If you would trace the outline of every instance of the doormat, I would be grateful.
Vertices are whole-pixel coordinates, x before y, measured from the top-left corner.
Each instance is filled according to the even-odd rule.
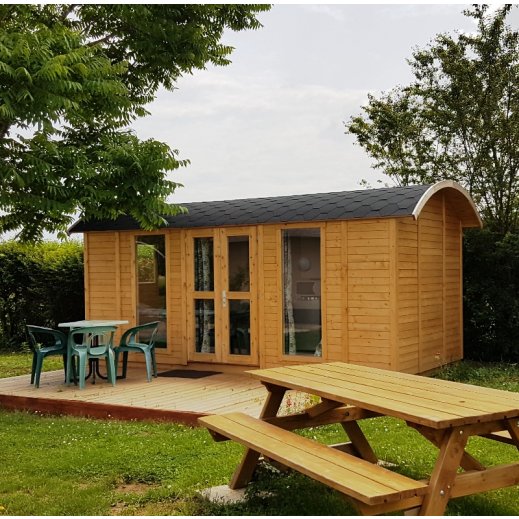
[[[186,370],[171,370],[164,372],[158,373],[158,377],[171,377],[184,378],[197,379],[207,377],[213,375],[219,374],[222,372],[212,371],[208,371]]]

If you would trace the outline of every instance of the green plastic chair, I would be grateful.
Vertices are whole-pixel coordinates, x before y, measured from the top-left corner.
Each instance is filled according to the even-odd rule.
[[[90,359],[106,359],[107,380],[114,386],[116,381],[115,356],[113,349],[114,334],[117,328],[110,326],[98,326],[72,329],[69,333],[68,342],[67,377],[67,385],[70,385],[70,373],[72,373],[72,365],[73,357],[77,356],[79,363],[78,369],[79,387],[82,390],[85,386],[85,381],[87,377],[86,372]]]
[[[39,388],[41,372],[44,358],[51,356],[61,355],[63,359],[65,374],[67,367],[67,337],[63,332],[49,328],[31,325],[26,325],[26,329],[29,346],[33,354],[31,374],[31,384],[34,384],[36,388]]]
[[[156,321],[137,326],[129,329],[122,335],[119,346],[115,350],[115,362],[118,367],[119,354],[123,353],[123,359],[122,376],[119,378],[126,378],[128,353],[133,352],[144,353],[146,364],[147,381],[152,382],[152,376],[157,378],[157,370],[155,354],[155,338],[158,328],[159,322]],[[148,332],[148,339],[143,339],[143,332]],[[139,341],[136,340],[139,333]]]

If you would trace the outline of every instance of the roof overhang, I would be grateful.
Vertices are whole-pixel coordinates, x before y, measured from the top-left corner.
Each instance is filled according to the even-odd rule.
[[[466,228],[473,227],[477,227],[481,228],[483,224],[477,208],[468,191],[455,181],[449,180],[443,180],[429,187],[421,197],[415,207],[412,214],[415,219],[419,218],[420,214],[427,203],[433,196],[440,192],[444,192],[446,198],[456,210],[459,215],[461,221],[462,227]]]

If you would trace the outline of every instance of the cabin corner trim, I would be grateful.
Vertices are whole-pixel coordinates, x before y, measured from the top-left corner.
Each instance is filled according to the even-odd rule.
[[[474,226],[472,222],[462,226],[475,227],[483,228],[483,223],[479,214],[479,212],[475,204],[467,190],[463,188],[460,184],[452,180],[445,180],[436,183],[428,188],[423,194],[417,203],[412,213],[415,220],[417,220],[421,212],[431,197],[440,191],[447,189],[452,189],[463,195],[472,210],[475,222],[478,223]]]

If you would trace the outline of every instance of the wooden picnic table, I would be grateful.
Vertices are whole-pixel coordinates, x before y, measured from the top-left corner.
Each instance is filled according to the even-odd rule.
[[[231,439],[246,445],[247,449],[229,484],[231,488],[243,488],[250,480],[261,454],[329,485],[351,498],[361,513],[376,514],[407,510],[417,511],[421,515],[442,515],[450,498],[468,495],[519,484],[519,461],[487,468],[465,450],[468,437],[481,436],[515,445],[519,450],[519,394],[493,389],[344,363],[335,362],[248,371],[252,376],[260,380],[269,392],[259,420],[237,412],[200,418],[200,423],[208,428],[217,441]],[[417,481],[389,470],[377,463],[378,459],[357,421],[380,416],[388,416],[402,419],[440,450],[429,480]],[[291,430],[340,422],[350,441],[341,445],[327,446],[295,434]],[[320,397],[320,402],[303,412],[285,416],[277,416],[286,390],[296,390]],[[416,452],[409,452],[410,461]]]

